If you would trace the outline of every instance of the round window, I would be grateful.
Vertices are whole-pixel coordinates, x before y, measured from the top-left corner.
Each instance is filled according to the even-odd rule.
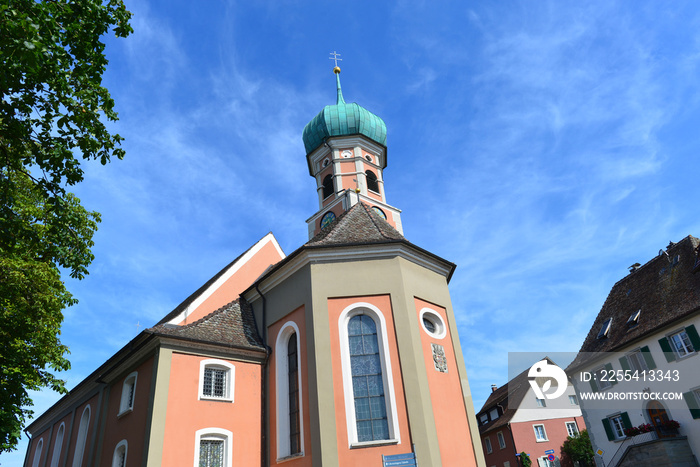
[[[373,162],[373,160],[371,156],[367,154],[366,153],[365,157],[367,161],[372,162]]]
[[[436,311],[426,308],[421,310],[420,320],[421,319],[422,329],[432,337],[438,339],[444,338],[446,334],[446,327],[442,318]]]

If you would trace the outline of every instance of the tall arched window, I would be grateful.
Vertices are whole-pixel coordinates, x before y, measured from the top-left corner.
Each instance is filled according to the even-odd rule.
[[[87,405],[83,411],[80,422],[78,432],[72,465],[72,467],[81,467],[87,436],[88,427],[90,419],[90,405]]]
[[[295,322],[289,321],[283,325],[277,336],[275,350],[277,409],[276,413],[277,445],[277,458],[281,459],[292,456],[303,455],[303,412],[301,378],[300,335],[298,327]]]
[[[379,193],[379,185],[377,176],[373,171],[369,170],[368,170],[364,173],[366,174],[367,188],[371,191],[376,192],[374,193]]]
[[[300,452],[300,424],[299,399],[298,370],[297,337],[297,333],[293,333],[289,338],[287,355],[288,365],[288,388],[289,410],[290,444],[290,454],[295,454]]]
[[[355,412],[356,416],[357,436],[359,442],[389,439],[389,434],[383,380],[381,358],[379,353],[376,324],[372,318],[367,315],[356,315],[349,320],[348,327],[348,334]]]
[[[330,196],[334,193],[334,187],[333,178],[331,174],[328,174],[323,180],[322,186],[323,188],[323,199],[324,199]]]
[[[53,467],[58,467],[61,453],[65,429],[65,423],[61,423],[58,430],[54,445],[53,453],[52,454],[52,458],[50,466]]]
[[[40,460],[43,448],[43,437],[41,440],[40,438],[35,449],[34,456],[32,464],[32,467],[38,467],[39,465]]]
[[[126,440],[121,440],[115,448],[113,456],[112,467],[126,467],[127,451],[128,445]]]
[[[137,372],[133,372],[125,378],[122,389],[120,404],[119,415],[121,415],[129,411],[133,410],[135,391],[137,379]]]
[[[356,303],[346,308],[339,317],[341,357],[347,426],[350,447],[380,441],[395,443],[400,442],[396,402],[389,350],[386,322],[382,313],[376,306],[368,303]]]

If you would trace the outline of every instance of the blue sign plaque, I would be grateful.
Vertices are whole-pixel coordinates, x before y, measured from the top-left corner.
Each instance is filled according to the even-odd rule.
[[[417,465],[416,460],[415,453],[409,453],[405,454],[401,454],[385,456],[382,456],[383,462],[383,467],[412,467]]]

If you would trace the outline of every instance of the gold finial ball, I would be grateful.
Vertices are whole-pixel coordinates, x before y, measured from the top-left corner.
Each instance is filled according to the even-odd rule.
[[[361,189],[360,188],[356,188],[355,191],[355,192],[359,194],[361,191]]]
[[[333,70],[333,71],[335,74],[339,74],[341,71],[340,67],[336,66],[335,66]]]

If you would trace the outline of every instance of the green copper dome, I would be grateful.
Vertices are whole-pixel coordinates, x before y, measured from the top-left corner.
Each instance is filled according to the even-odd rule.
[[[383,120],[356,103],[346,104],[342,94],[339,77],[339,68],[336,68],[337,94],[337,104],[325,106],[305,127],[303,133],[303,139],[307,155],[320,146],[326,138],[336,136],[363,135],[384,146],[386,145],[386,126]]]

